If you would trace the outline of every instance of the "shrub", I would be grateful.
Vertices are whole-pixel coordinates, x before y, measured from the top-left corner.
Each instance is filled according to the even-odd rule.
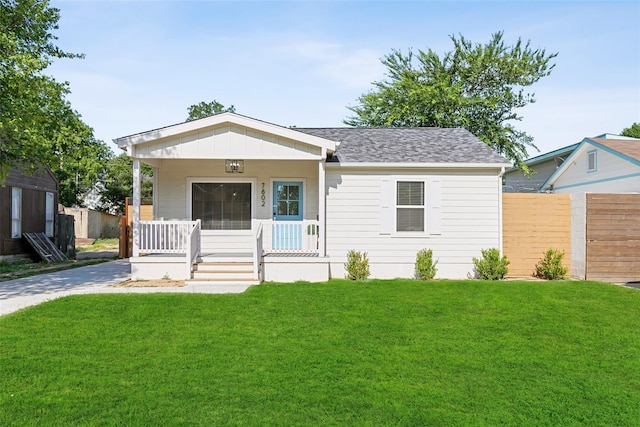
[[[344,265],[347,272],[347,278],[353,280],[363,280],[368,278],[370,274],[369,266],[369,262],[366,252],[362,253],[354,250],[350,250],[347,254],[347,261]]]
[[[507,267],[510,263],[506,256],[501,257],[500,252],[497,248],[481,249],[482,259],[474,258],[472,259],[478,276],[482,279],[489,280],[498,280],[504,278],[508,271]]]
[[[568,269],[562,264],[562,260],[565,254],[564,251],[561,251],[553,249],[548,249],[543,257],[539,261],[536,266],[535,273],[536,277],[552,280],[562,279],[566,276]]]
[[[416,277],[421,280],[432,280],[435,276],[437,272],[437,268],[436,267],[438,262],[437,259],[434,263],[432,251],[431,249],[422,249],[417,253],[416,258],[415,268],[416,272]]]

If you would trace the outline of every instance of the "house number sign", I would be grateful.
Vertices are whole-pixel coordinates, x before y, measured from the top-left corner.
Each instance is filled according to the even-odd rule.
[[[265,207],[266,199],[265,183],[263,181],[261,184],[261,207]]]

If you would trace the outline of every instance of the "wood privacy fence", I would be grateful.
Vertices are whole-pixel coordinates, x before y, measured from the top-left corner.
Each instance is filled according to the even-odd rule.
[[[120,237],[119,258],[132,257],[132,237],[131,228],[133,221],[133,211],[132,198],[126,197],[125,202],[126,207],[124,220],[120,219],[119,229]],[[140,208],[140,220],[144,221],[153,219],[153,206],[151,200],[142,200]]]
[[[599,280],[620,283],[631,281],[640,281],[640,194],[586,194],[586,279],[591,280]]]
[[[503,252],[510,261],[508,277],[525,277],[533,275],[536,265],[548,249],[557,249],[566,252],[562,263],[569,268],[571,257],[571,203],[569,194],[503,193]]]

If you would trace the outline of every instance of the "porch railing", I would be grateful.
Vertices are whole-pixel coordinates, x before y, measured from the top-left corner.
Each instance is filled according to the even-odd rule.
[[[255,251],[253,255],[254,257],[253,261],[254,265],[254,278],[261,281],[260,266],[261,260],[262,262],[262,257],[264,252],[263,241],[264,234],[263,233],[263,223],[258,223],[256,234],[256,238]]]
[[[189,280],[192,274],[193,268],[193,264],[195,263],[200,252],[201,243],[200,239],[201,233],[201,223],[200,219],[195,221],[195,224],[191,230],[187,239],[187,247],[186,253],[187,259],[186,272],[186,276]]]
[[[317,220],[285,221],[263,220],[261,222],[264,228],[264,253],[318,253],[319,222]]]
[[[200,239],[200,220],[194,221],[140,221],[140,245],[139,250],[141,254],[148,253],[187,254],[187,258],[190,258],[192,250],[200,251],[199,237]],[[193,239],[198,238],[197,244],[193,245]]]

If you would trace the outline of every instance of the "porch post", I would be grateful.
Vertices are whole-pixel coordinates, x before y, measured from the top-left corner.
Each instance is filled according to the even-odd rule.
[[[140,179],[140,161],[134,158],[133,163],[133,217],[132,232],[133,251],[132,253],[133,257],[138,257],[140,250],[140,208],[141,202]]]
[[[319,212],[318,216],[319,228],[319,233],[318,237],[319,241],[319,257],[326,257],[326,251],[326,194],[325,196],[326,186],[325,167],[326,151],[323,149],[323,157],[319,163],[318,176],[318,183],[319,201],[318,206]]]

